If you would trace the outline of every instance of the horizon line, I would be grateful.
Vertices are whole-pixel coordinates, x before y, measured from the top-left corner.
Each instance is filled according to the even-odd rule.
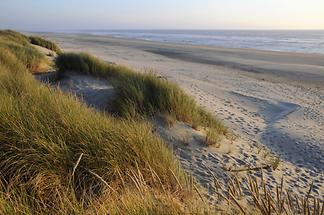
[[[39,30],[15,29],[19,31],[32,32],[49,32],[70,31],[205,31],[256,31],[324,31],[324,28],[322,29],[317,28],[313,29],[280,29],[282,28],[275,29],[267,28],[263,29],[247,28],[199,28],[92,28],[86,28],[82,29],[63,29],[43,30]],[[6,29],[11,29],[9,28],[3,28]]]

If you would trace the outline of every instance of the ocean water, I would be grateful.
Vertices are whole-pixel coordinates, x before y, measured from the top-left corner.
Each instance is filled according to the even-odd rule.
[[[178,43],[193,44],[214,46],[236,48],[249,48],[261,50],[281,51],[307,53],[319,53],[324,54],[324,30],[312,30],[306,31],[302,30],[290,31],[277,30],[273,31],[267,30],[268,31],[254,30],[99,30],[93,31],[87,30],[78,33],[85,33],[99,35],[105,35],[122,38],[130,38],[172,43]]]

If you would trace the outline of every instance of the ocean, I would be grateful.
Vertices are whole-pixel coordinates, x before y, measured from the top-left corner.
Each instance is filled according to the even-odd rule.
[[[172,43],[177,43],[192,44],[213,46],[235,48],[248,48],[260,50],[283,51],[289,52],[310,53],[319,53],[324,54],[324,30],[296,30],[292,31],[284,30],[268,30],[264,31],[260,30],[94,30],[84,30],[77,33],[85,33],[97,35],[105,35],[122,38],[129,38]]]

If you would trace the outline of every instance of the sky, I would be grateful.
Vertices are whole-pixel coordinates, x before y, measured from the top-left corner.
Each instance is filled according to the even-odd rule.
[[[0,28],[8,28],[18,30],[41,31],[76,30],[85,29],[324,29],[324,0],[0,0]]]

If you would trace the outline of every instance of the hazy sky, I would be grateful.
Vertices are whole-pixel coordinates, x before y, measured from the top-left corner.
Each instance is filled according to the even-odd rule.
[[[324,0],[0,0],[0,28],[10,28],[20,30],[58,30],[81,29],[198,29],[324,29]]]

